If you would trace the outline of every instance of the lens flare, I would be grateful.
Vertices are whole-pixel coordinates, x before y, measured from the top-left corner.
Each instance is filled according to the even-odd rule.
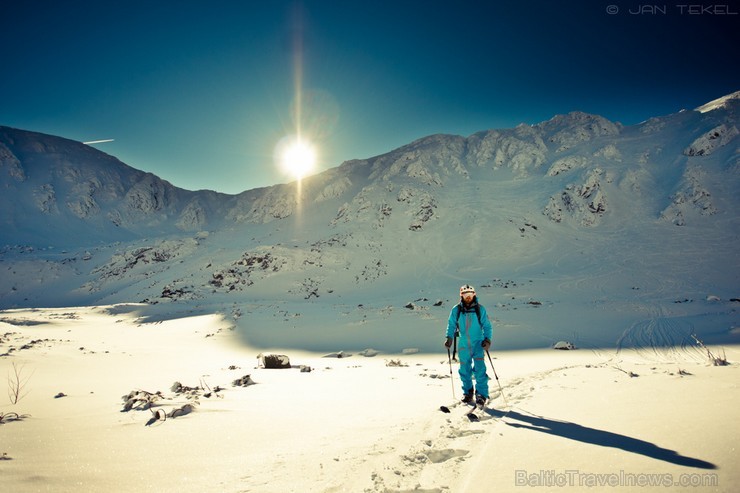
[[[312,172],[316,164],[316,150],[309,142],[304,139],[293,137],[284,139],[278,146],[277,151],[282,169],[286,173],[292,175],[295,179],[300,180]]]

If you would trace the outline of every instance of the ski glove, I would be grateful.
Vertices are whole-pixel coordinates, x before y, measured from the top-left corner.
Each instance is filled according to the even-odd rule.
[[[481,344],[482,347],[486,350],[488,350],[489,349],[491,345],[491,341],[488,339],[484,339]]]
[[[444,343],[444,345],[446,348],[450,348],[452,344],[452,338],[448,337],[447,337]]]

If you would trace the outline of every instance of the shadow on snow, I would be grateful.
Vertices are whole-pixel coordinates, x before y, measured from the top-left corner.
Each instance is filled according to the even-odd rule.
[[[615,448],[682,466],[704,469],[718,469],[715,464],[699,459],[682,455],[675,451],[660,447],[653,443],[620,434],[588,427],[570,422],[551,419],[540,416],[524,414],[513,410],[508,412],[492,409],[485,411],[493,417],[519,421],[518,423],[507,421],[503,421],[509,426],[531,430],[590,444]]]

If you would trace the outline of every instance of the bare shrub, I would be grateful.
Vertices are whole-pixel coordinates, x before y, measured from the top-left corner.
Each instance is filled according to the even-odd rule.
[[[705,350],[709,359],[714,366],[726,366],[730,363],[727,361],[726,354],[724,349],[722,349],[722,356],[715,356],[709,349],[696,335],[697,334],[692,333],[691,336],[699,346]]]
[[[12,372],[9,372],[7,379],[8,387],[8,394],[11,404],[15,405],[24,397],[28,394],[26,387],[31,375],[27,377],[23,375],[24,365],[18,365],[14,362],[12,365]]]
[[[618,364],[615,366],[613,366],[613,368],[624,373],[630,377],[631,378],[635,378],[639,377],[639,374],[629,371],[622,369]]]
[[[386,360],[386,366],[389,367],[408,367],[408,364],[403,363],[400,359],[396,360],[392,359],[390,360]]]

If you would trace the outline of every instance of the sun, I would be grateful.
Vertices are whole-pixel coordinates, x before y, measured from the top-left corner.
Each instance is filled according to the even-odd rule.
[[[287,139],[279,145],[279,157],[281,166],[284,172],[288,173],[298,180],[299,180],[311,173],[316,164],[316,151],[313,145],[309,141],[294,136],[293,138]]]

